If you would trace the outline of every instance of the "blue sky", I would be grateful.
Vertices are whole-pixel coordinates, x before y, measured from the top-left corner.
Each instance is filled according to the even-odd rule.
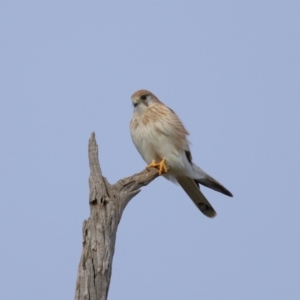
[[[202,215],[179,187],[160,177],[148,186],[127,206],[119,227],[109,299],[150,299],[194,300],[243,299],[300,299],[300,247],[299,194],[300,144],[299,140],[300,118],[300,1],[253,1],[137,2],[0,2],[0,134],[1,138],[0,155],[0,232],[1,246],[0,267],[0,299],[73,299],[77,270],[82,247],[81,229],[83,220],[89,217],[87,143],[92,131],[96,131],[102,171],[111,183],[143,169],[145,164],[132,144],[129,132],[129,123],[132,113],[131,94],[141,88],[148,89],[178,114],[190,133],[191,149],[195,162],[221,182],[234,194],[234,199],[204,188],[205,194],[218,213],[217,218],[209,219]]]

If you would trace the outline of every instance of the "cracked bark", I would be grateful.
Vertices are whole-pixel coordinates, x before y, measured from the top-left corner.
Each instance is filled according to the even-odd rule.
[[[90,217],[83,222],[83,248],[78,270],[75,295],[75,300],[106,300],[108,295],[109,288],[112,270],[112,264],[115,246],[117,228],[122,216],[123,211],[130,200],[140,192],[140,188],[147,185],[158,176],[158,170],[154,168],[144,170],[137,174],[120,180],[112,186],[102,174],[98,158],[98,148],[94,133],[92,133],[89,143],[88,149],[90,170],[89,184],[90,190],[89,200],[90,210]]]

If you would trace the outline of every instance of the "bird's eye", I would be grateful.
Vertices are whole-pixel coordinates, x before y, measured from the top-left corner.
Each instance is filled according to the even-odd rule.
[[[146,95],[142,95],[141,98],[142,100],[146,100],[147,98],[147,96]]]

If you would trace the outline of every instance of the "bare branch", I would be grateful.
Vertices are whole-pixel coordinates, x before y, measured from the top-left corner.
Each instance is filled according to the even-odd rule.
[[[98,148],[94,133],[92,133],[89,143],[89,155],[90,175],[89,179],[90,193],[89,199],[90,207],[90,217],[83,222],[83,248],[78,270],[75,296],[75,300],[106,300],[108,293],[110,282],[117,229],[123,212],[130,200],[140,192],[141,187],[146,186],[158,176],[158,170],[154,168],[144,170],[132,176],[120,180],[112,186],[102,174],[98,158]]]

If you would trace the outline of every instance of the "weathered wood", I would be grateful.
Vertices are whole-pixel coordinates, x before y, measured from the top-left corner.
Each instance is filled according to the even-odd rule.
[[[90,211],[90,217],[83,222],[83,248],[78,270],[75,296],[75,300],[106,300],[108,293],[110,283],[112,268],[112,264],[115,246],[117,228],[124,210],[129,201],[140,192],[140,188],[148,184],[158,176],[158,170],[154,168],[148,170],[146,169],[139,173],[129,177],[120,180],[112,186],[102,174],[98,158],[98,148],[94,133],[92,133],[89,143],[89,156],[90,174],[89,181],[90,193],[89,197]]]

